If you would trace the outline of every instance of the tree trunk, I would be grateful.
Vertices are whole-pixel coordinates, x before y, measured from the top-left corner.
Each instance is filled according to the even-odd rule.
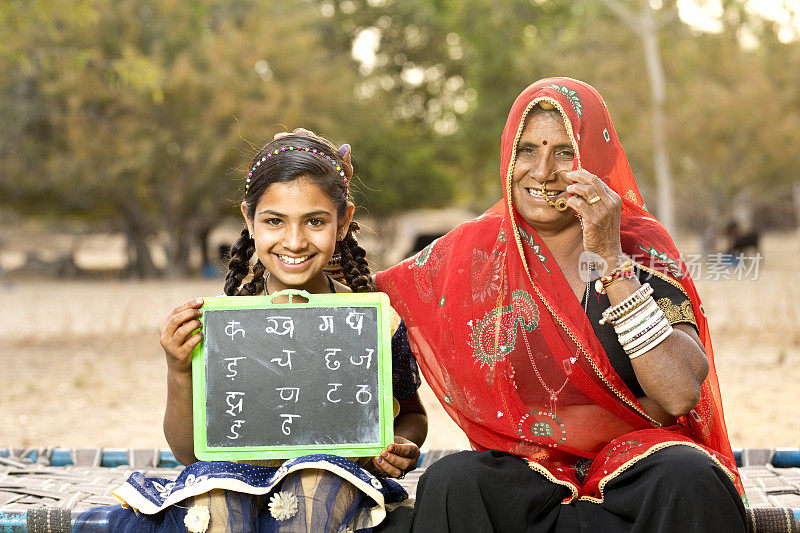
[[[168,241],[165,246],[167,262],[165,269],[166,277],[173,278],[183,277],[189,275],[190,267],[189,263],[191,248],[193,240],[193,235],[186,227],[173,227],[167,234]]]
[[[159,272],[152,259],[151,251],[147,242],[147,236],[139,225],[135,223],[128,223],[126,233],[128,257],[128,264],[126,273],[128,277],[137,277],[142,279],[158,277]]]
[[[126,232],[128,263],[125,274],[129,277],[137,277],[141,279],[157,277],[159,273],[152,259],[152,255],[147,240],[149,235],[143,217],[134,201],[128,198],[121,206],[126,227]]]
[[[658,193],[658,217],[667,230],[672,234],[675,229],[672,176],[671,176],[665,130],[666,126],[665,108],[666,104],[666,83],[658,43],[658,30],[653,11],[647,0],[641,0],[642,8],[641,13],[642,29],[640,33],[643,43],[648,74],[650,82],[652,101],[652,105],[654,164]]]
[[[658,34],[660,22],[655,11],[650,5],[649,0],[640,0],[640,10],[634,12],[617,0],[604,0],[605,4],[615,15],[641,38],[643,44],[646,66],[650,83],[652,103],[652,133],[654,156],[654,169],[657,186],[657,194],[658,218],[671,234],[675,228],[672,177],[671,175],[666,138],[666,117],[665,113],[666,97],[666,82],[658,42]]]

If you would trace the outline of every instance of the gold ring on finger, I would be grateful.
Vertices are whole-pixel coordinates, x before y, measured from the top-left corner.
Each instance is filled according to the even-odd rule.
[[[592,205],[597,202],[601,199],[599,195],[588,200],[587,203],[590,205]]]

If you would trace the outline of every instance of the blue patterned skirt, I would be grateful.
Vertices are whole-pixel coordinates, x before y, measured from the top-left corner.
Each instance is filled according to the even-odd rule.
[[[286,460],[281,466],[264,466],[234,462],[197,462],[186,467],[175,481],[146,476],[135,471],[123,485],[112,493],[125,504],[90,509],[80,515],[76,526],[85,525],[87,530],[97,531],[90,524],[108,523],[108,531],[157,532],[188,531],[184,521],[189,510],[195,506],[207,508],[210,514],[209,531],[226,531],[281,532],[308,531],[370,530],[386,517],[386,505],[407,499],[406,491],[393,480],[375,476],[349,459],[328,454],[315,454]]]

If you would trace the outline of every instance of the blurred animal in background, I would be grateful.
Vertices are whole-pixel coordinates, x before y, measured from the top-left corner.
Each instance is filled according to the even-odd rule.
[[[726,253],[733,256],[746,255],[755,255],[759,253],[760,232],[756,229],[744,230],[735,220],[731,220],[726,226],[724,231],[727,242]]]

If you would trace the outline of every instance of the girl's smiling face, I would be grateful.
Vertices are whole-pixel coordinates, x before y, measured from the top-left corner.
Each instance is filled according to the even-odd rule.
[[[301,177],[291,181],[274,183],[268,186],[257,202],[253,221],[248,219],[244,202],[242,206],[242,213],[255,242],[257,256],[270,274],[267,283],[267,292],[273,292],[289,288],[303,290],[312,293],[329,293],[329,285],[323,269],[333,255],[337,241],[345,235],[355,208],[349,202],[345,216],[339,217],[336,204],[327,196],[323,190],[307,177]]]

